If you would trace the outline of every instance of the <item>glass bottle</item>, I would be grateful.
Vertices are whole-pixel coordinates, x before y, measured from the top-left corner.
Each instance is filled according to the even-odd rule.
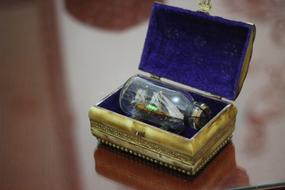
[[[120,106],[123,112],[127,115],[138,120],[154,125],[165,130],[179,134],[187,127],[191,127],[195,129],[199,129],[209,121],[211,112],[208,106],[204,103],[196,102],[189,92],[185,92],[182,90],[177,90],[169,85],[163,84],[156,80],[146,78],[139,76],[133,76],[125,83],[120,93]]]

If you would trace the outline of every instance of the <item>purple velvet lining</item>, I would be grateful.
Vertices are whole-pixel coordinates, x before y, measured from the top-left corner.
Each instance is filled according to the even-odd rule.
[[[98,106],[123,115],[125,115],[122,111],[119,104],[120,89],[114,93],[99,104],[98,105]],[[207,104],[211,110],[212,111],[212,115],[213,117],[219,113],[227,104],[225,103],[210,99],[194,93],[191,93],[191,94],[196,101],[202,102]],[[185,129],[183,133],[179,134],[182,136],[187,138],[191,138],[192,137],[196,134],[197,130],[193,129],[188,127],[188,128]]]
[[[245,55],[248,45],[251,32],[255,27],[245,23],[229,20],[219,17],[210,16],[204,13],[191,11],[159,4],[155,4],[152,13],[139,69],[153,74],[162,77],[215,94],[233,100],[238,94],[238,85]]]

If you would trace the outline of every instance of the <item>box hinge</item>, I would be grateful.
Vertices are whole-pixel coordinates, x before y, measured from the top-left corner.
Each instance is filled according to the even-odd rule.
[[[150,78],[157,80],[160,80],[160,77],[155,75],[151,74]]]
[[[212,95],[214,94],[209,93],[207,96],[213,99],[220,100],[218,101],[223,101],[228,103],[232,103],[233,101],[223,97],[216,95]]]
[[[221,100],[223,99],[223,97],[209,93],[205,93],[209,95],[208,96],[214,99]]]
[[[225,102],[229,103],[233,103],[233,101],[224,97],[216,95],[206,92],[202,93],[203,94],[207,95],[206,96],[211,98],[214,99]]]

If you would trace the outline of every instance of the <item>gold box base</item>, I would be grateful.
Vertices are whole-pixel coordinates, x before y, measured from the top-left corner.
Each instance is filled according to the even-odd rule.
[[[150,161],[167,167],[189,175],[194,175],[230,140],[234,129],[236,113],[236,108],[231,104],[229,104],[211,122],[190,139],[185,139],[185,138],[151,126],[145,125],[141,122],[136,123],[137,121],[120,115],[98,107],[92,107],[89,114],[91,125],[91,132],[99,141],[103,143],[145,159]],[[140,132],[144,130],[142,130],[141,126],[145,126],[144,133]],[[111,120],[117,121],[114,124]]]
[[[144,154],[139,153],[130,149],[123,147],[117,144],[112,143],[112,142],[101,139],[97,137],[97,139],[99,142],[122,151],[126,152],[135,156],[137,156],[153,163],[158,164],[160,165],[176,171],[181,172],[188,175],[194,175],[203,168],[210,159],[216,155],[216,153],[220,151],[226,144],[230,142],[231,138],[231,136],[230,136],[213,152],[203,164],[199,165],[199,169],[198,167],[197,170],[186,170],[182,168],[177,167],[174,165],[172,165],[148,156]]]

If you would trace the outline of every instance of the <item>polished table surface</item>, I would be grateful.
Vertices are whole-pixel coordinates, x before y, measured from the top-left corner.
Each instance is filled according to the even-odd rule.
[[[142,50],[152,1],[116,0],[95,1],[89,0],[44,1],[30,0],[5,0],[0,2],[0,156],[0,190],[31,189],[87,189],[223,189],[253,186],[281,185],[285,180],[285,147],[284,142],[285,126],[285,2],[281,0],[262,0],[258,1],[244,0],[213,0],[213,9],[211,14],[256,23],[257,31],[253,57],[248,75],[241,93],[236,102],[239,111],[232,141],[195,177],[184,176],[101,145],[97,146],[97,140],[91,135],[87,114],[89,108],[110,92],[119,86],[129,77],[138,72],[137,68]],[[163,3],[196,10],[197,1],[180,0],[178,1],[170,0]]]

